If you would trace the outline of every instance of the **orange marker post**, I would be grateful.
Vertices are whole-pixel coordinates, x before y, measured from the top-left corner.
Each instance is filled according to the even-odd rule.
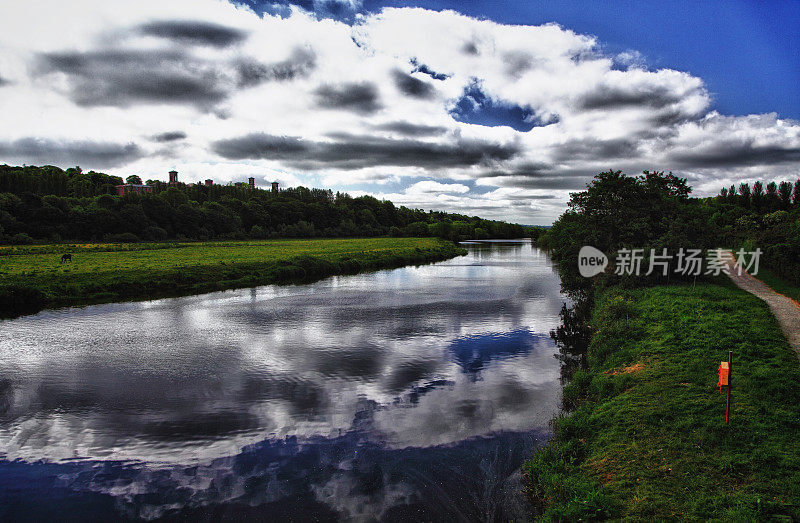
[[[728,356],[728,363],[727,361],[728,368],[728,372],[727,381],[728,381],[726,402],[725,419],[726,426],[729,421],[729,415],[731,395],[732,379],[732,351],[729,351]]]

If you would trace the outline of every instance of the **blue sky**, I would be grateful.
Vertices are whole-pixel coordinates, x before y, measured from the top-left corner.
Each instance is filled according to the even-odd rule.
[[[236,182],[255,176],[257,185],[308,186],[371,195],[415,208],[443,210],[531,224],[550,224],[565,208],[571,191],[581,190],[594,175],[609,168],[636,174],[644,170],[671,171],[689,180],[695,195],[708,196],[733,183],[800,179],[800,2],[589,2],[581,0],[536,2],[375,2],[371,0],[144,0],[132,1],[87,0],[74,4],[56,0],[40,0],[42,8],[33,10],[21,2],[0,2],[0,110],[6,124],[0,127],[0,163],[74,166],[145,179],[165,179],[168,170],[178,169],[182,181]]]

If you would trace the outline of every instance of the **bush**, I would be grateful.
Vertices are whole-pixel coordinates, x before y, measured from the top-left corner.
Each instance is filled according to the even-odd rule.
[[[34,243],[34,240],[28,235],[24,233],[17,233],[11,237],[11,243],[18,245],[29,245]]]
[[[143,237],[148,240],[157,241],[161,241],[167,239],[168,235],[167,231],[162,228],[155,226],[150,226],[145,228],[143,232]]]

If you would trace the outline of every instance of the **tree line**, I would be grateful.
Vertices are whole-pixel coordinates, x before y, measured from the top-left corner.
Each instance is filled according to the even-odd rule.
[[[762,249],[761,263],[791,283],[800,284],[800,181],[742,184],[721,190],[717,197],[690,198],[692,189],[685,180],[670,173],[644,171],[641,176],[629,176],[618,170],[599,173],[587,186],[586,190],[571,194],[567,209],[547,231],[536,231],[538,244],[549,248],[560,269],[565,285],[585,290],[585,281],[576,274],[579,249],[585,245],[594,246],[611,257],[621,249],[644,249],[643,267],[648,265],[650,249],[658,253],[665,249],[674,255],[681,248],[706,250],[715,248],[744,249],[749,252]],[[650,278],[621,276],[605,274],[606,283],[621,283],[627,285],[647,284],[659,279],[657,275]],[[670,265],[670,278],[681,278]]]
[[[122,178],[75,167],[64,170],[54,166],[15,166],[1,165],[0,170],[0,243],[24,244],[38,242],[82,241],[133,242],[138,241],[336,237],[396,236],[431,236],[454,240],[522,237],[530,234],[530,229],[520,225],[458,214],[411,209],[369,196],[352,197],[346,193],[300,187],[284,189],[277,192],[232,185],[179,184],[173,187],[161,181],[147,180],[154,188],[153,193],[116,195],[116,186],[123,183]],[[131,177],[133,183],[142,181]]]

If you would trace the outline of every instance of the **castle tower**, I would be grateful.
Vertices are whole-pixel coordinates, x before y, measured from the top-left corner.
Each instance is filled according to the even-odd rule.
[[[205,181],[205,185],[208,186],[212,186],[213,184],[213,180],[211,179],[206,179]]]
[[[279,186],[279,182],[275,181],[271,184],[273,194],[274,193],[276,193],[280,190],[278,188]]]
[[[172,186],[177,186],[178,182],[178,172],[174,170],[170,171],[169,172],[169,185]]]
[[[249,188],[251,189],[255,189],[255,178],[253,177],[249,177],[248,180]]]

